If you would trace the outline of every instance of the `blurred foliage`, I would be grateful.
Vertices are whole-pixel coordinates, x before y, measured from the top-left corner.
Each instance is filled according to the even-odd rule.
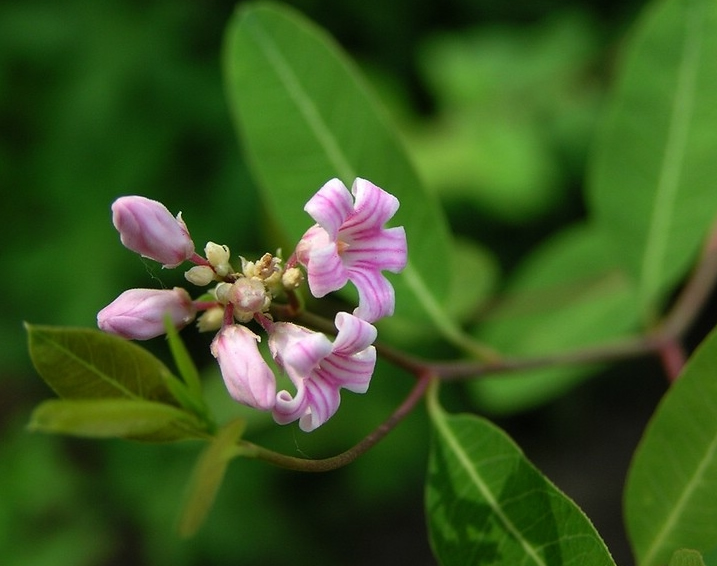
[[[561,13],[543,22],[521,26],[486,26],[468,30],[463,34],[444,33],[428,39],[419,52],[420,70],[436,102],[437,111],[432,120],[418,124],[409,140],[418,165],[427,181],[447,200],[462,202],[502,221],[515,224],[543,216],[565,197],[571,179],[580,178],[601,91],[601,87],[591,67],[598,53],[597,27],[583,12]]]
[[[175,527],[185,485],[199,448],[192,443],[159,447],[113,441],[104,443],[28,434],[24,429],[31,405],[50,395],[30,367],[21,321],[93,327],[96,312],[125,288],[177,284],[182,274],[165,272],[122,248],[109,220],[109,205],[118,195],[135,193],[161,200],[174,212],[182,210],[198,246],[210,238],[230,245],[233,253],[256,254],[267,235],[259,200],[238,147],[224,98],[219,55],[223,32],[235,3],[226,1],[17,0],[0,4],[0,185],[4,197],[1,216],[4,315],[0,323],[0,494],[0,552],[6,565],[217,564],[428,564],[421,499],[427,427],[421,410],[367,455],[345,470],[320,477],[284,473],[253,462],[232,463],[207,524],[192,541],[178,539]],[[452,225],[462,234],[489,244],[507,269],[527,247],[582,213],[577,189],[596,112],[609,71],[614,43],[639,3],[582,2],[555,0],[503,3],[474,0],[411,2],[299,0],[291,3],[332,32],[360,60],[403,125],[403,133],[426,179],[446,205]],[[383,366],[372,383],[371,404],[347,395],[340,418],[309,438],[291,429],[249,422],[257,441],[290,451],[324,456],[344,449],[336,439],[355,440],[385,417],[407,391],[410,381]],[[207,386],[228,415],[238,413],[224,392],[214,365],[204,369]],[[190,337],[205,356],[208,339]]]

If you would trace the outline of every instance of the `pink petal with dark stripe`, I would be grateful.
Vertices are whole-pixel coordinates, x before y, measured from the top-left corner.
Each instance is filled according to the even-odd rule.
[[[278,365],[284,369],[296,388],[296,393],[293,397],[288,391],[282,390],[277,395],[273,413],[276,423],[285,424],[298,420],[301,429],[308,432],[322,425],[337,411],[340,403],[340,389],[344,388],[357,393],[367,392],[376,361],[376,351],[372,344],[376,337],[376,329],[370,324],[348,313],[338,313],[335,320],[338,334],[332,345],[324,335],[290,323],[279,322],[274,325],[269,338],[269,348]]]
[[[341,181],[334,179],[325,184],[309,202],[305,208],[318,224],[307,231],[297,246],[296,255],[299,262],[306,267],[309,287],[312,294],[319,298],[342,288],[349,280],[357,287],[359,294],[359,306],[353,313],[370,323],[393,313],[395,300],[394,291],[389,281],[380,272],[385,270],[397,273],[406,267],[407,259],[407,245],[404,227],[384,228],[385,223],[393,217],[399,206],[398,199],[366,180],[357,178],[351,188],[355,199],[352,204],[350,194]]]

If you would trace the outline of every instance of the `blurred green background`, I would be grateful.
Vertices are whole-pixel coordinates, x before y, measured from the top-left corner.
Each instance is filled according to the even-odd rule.
[[[307,476],[275,470],[256,462],[234,462],[209,521],[196,538],[185,542],[174,533],[184,487],[199,446],[190,443],[158,447],[117,441],[99,442],[28,434],[24,428],[33,405],[52,395],[30,366],[22,323],[94,326],[96,312],[126,288],[181,285],[183,274],[165,271],[122,248],[110,221],[109,204],[121,194],[141,194],[164,202],[173,213],[181,210],[198,246],[210,239],[230,245],[233,253],[251,256],[263,252],[264,214],[232,128],[223,94],[219,57],[223,28],[236,4],[228,1],[158,0],[13,0],[0,4],[0,161],[3,316],[0,322],[0,552],[4,566],[219,565],[432,564],[422,514],[422,490],[428,431],[421,409],[382,444],[349,468],[327,475]],[[291,3],[327,29],[355,57],[395,117],[424,179],[440,196],[455,232],[483,242],[497,255],[497,269],[506,274],[535,243],[583,214],[582,180],[592,132],[622,37],[643,3],[638,1],[517,0],[511,3],[482,0],[300,0]],[[501,421],[542,469],[586,509],[620,561],[627,556],[619,516],[620,488],[627,460],[660,387],[636,380],[614,394],[619,375],[608,375],[541,410]],[[408,390],[411,380],[382,366],[366,399],[346,397],[339,417],[310,439],[295,429],[270,427],[263,419],[253,423],[253,438],[313,456],[339,452],[380,422]],[[227,415],[238,410],[228,403],[206,347],[211,337],[185,332],[206,369],[209,394]],[[150,346],[166,359],[162,340]]]

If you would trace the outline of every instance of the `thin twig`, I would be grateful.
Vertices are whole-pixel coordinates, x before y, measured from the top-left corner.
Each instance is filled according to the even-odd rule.
[[[322,459],[310,459],[294,457],[272,451],[263,447],[242,440],[237,447],[238,455],[260,459],[280,467],[297,471],[312,472],[324,472],[337,469],[350,463],[370,449],[386,436],[415,406],[422,397],[433,376],[425,371],[419,378],[407,397],[388,418],[368,435],[351,448],[335,456]]]

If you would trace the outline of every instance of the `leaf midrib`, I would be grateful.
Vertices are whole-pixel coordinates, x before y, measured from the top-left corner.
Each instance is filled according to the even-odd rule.
[[[689,127],[689,119],[693,112],[695,87],[702,40],[702,28],[699,24],[700,14],[688,8],[686,16],[684,41],[669,126],[664,151],[664,156],[658,179],[649,228],[647,233],[646,246],[641,266],[639,282],[640,295],[645,302],[650,300],[650,288],[659,280],[666,253],[667,244],[671,236],[669,229],[680,185],[680,178],[685,157]]]
[[[504,512],[497,499],[493,493],[472,464],[469,456],[462,448],[458,440],[451,430],[445,419],[445,413],[436,405],[432,410],[434,423],[439,432],[444,438],[447,444],[452,450],[457,460],[481,495],[490,507],[495,515],[503,525],[506,531],[518,542],[525,553],[538,566],[546,566],[546,564],[532,545],[522,535],[520,531]]]
[[[345,180],[357,178],[357,174],[329,127],[322,118],[319,110],[309,96],[269,33],[261,24],[259,18],[255,18],[249,29],[288,92],[305,120],[309,128],[314,134],[335,168]],[[484,353],[464,334],[445,314],[438,298],[431,292],[409,256],[403,274],[409,287],[413,292],[434,324],[448,340],[482,357]]]
[[[655,555],[664,548],[665,539],[679,521],[687,505],[700,484],[710,463],[714,461],[717,454],[717,435],[715,435],[690,480],[685,485],[685,487],[680,496],[666,517],[660,529],[653,538],[653,542],[647,549],[643,556],[641,563],[646,565],[650,565],[654,559]]]
[[[95,366],[91,365],[88,361],[74,353],[73,351],[56,340],[45,334],[41,331],[35,330],[35,339],[44,340],[47,345],[58,351],[82,367],[89,372],[95,375],[106,384],[122,393],[128,398],[137,400],[142,398],[125,387],[115,379],[98,370]]]

